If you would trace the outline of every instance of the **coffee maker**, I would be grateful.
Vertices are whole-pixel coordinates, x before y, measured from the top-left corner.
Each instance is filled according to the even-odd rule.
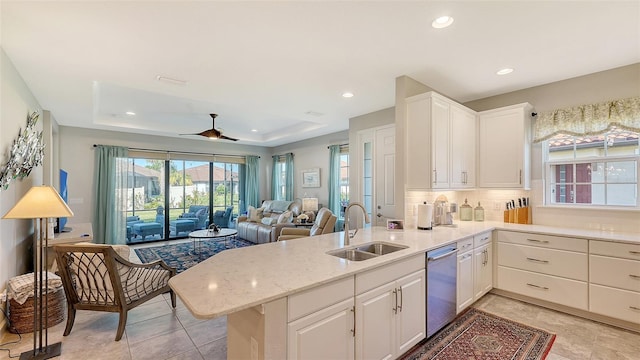
[[[443,195],[439,195],[434,202],[433,219],[433,226],[453,226],[453,214],[457,212],[457,203],[449,203],[448,199]]]

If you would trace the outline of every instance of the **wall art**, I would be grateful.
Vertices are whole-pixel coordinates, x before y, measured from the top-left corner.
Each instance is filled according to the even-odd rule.
[[[44,154],[44,144],[42,138],[42,132],[39,132],[34,128],[39,118],[39,112],[34,112],[27,117],[27,125],[23,132],[21,129],[18,136],[14,141],[11,148],[9,160],[0,170],[0,190],[6,190],[13,179],[22,179],[28,176],[34,167],[42,165]]]

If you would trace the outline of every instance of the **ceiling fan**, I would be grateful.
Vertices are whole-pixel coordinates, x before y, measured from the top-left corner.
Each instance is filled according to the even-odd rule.
[[[239,139],[229,137],[224,135],[222,129],[216,129],[215,126],[215,118],[219,115],[215,114],[209,114],[212,118],[212,128],[201,132],[200,133],[188,134],[179,134],[182,135],[197,135],[205,137],[212,139],[220,139],[227,140],[236,141]]]

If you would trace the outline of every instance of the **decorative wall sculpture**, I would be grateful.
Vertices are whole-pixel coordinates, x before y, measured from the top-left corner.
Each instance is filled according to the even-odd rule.
[[[36,132],[35,125],[39,118],[39,112],[34,112],[27,117],[27,125],[23,132],[21,129],[18,136],[14,141],[11,148],[9,161],[0,169],[0,190],[6,190],[13,179],[22,179],[28,176],[33,168],[42,164],[44,153],[44,144],[42,140],[42,132]]]

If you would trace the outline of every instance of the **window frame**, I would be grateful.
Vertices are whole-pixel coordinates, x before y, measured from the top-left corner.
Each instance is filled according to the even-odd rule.
[[[577,144],[573,143],[573,158],[549,160],[549,140],[542,141],[542,162],[544,179],[543,188],[543,192],[544,206],[562,208],[598,209],[635,210],[640,210],[640,139],[635,154],[607,156],[608,146],[604,146],[607,151],[601,156],[588,156],[576,158]],[[567,203],[558,203],[551,201],[554,195],[552,191],[558,183],[552,177],[554,173],[551,167],[559,165],[573,165],[574,170],[578,164],[602,163],[622,162],[624,161],[634,161],[636,174],[635,177],[635,194],[636,200],[635,205],[624,205],[620,204],[610,205],[606,204],[606,196],[605,199],[605,204],[581,203],[575,202],[578,195],[574,196],[573,202]],[[612,183],[606,182],[606,176],[604,182],[589,183],[592,184],[597,184],[605,186],[605,197],[606,195],[606,186],[612,184],[629,184],[628,182],[624,183]],[[584,184],[584,182],[578,182],[574,173],[572,182],[567,184],[574,186]]]

